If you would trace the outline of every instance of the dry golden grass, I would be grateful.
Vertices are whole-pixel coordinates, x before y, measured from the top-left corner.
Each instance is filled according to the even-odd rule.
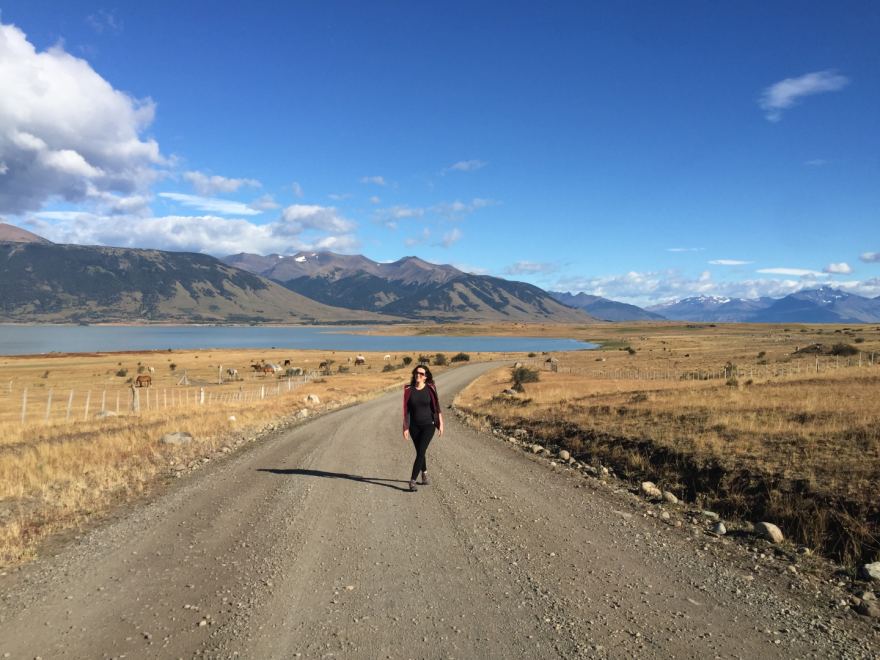
[[[871,363],[871,351],[880,352],[879,329],[806,328],[806,332],[761,326],[673,327],[666,325],[639,328],[637,334],[616,329],[606,335],[608,350],[555,355],[561,372],[540,371],[540,382],[524,384],[525,392],[515,400],[497,395],[511,384],[509,367],[484,375],[459,395],[457,405],[502,427],[527,427],[546,444],[563,445],[584,458],[603,461],[632,479],[653,479],[681,495],[746,519],[771,518],[783,524],[790,536],[846,560],[873,558],[880,550],[880,507],[876,495],[880,466],[880,366]],[[589,369],[617,373],[657,373],[707,370],[717,372],[729,361],[737,365],[740,375],[734,380],[659,380],[599,378],[583,372]],[[861,369],[856,355],[848,360],[852,366],[835,369],[837,358],[823,356],[820,375],[815,373],[815,356],[794,356],[795,349],[816,342],[828,344],[846,342],[863,351]],[[751,369],[786,365],[786,377],[747,377]],[[624,345],[634,347],[635,355],[619,349]]]
[[[142,495],[177,466],[189,466],[258,431],[270,423],[306,407],[304,397],[312,392],[320,397],[320,408],[333,407],[364,399],[409,380],[409,368],[385,372],[383,354],[365,354],[367,365],[354,368],[354,353],[322,351],[216,350],[10,357],[0,359],[0,475],[0,567],[33,557],[41,541],[52,533],[79,526],[111,510],[113,506]],[[330,359],[332,373],[288,392],[286,380],[252,375],[249,364],[262,360],[281,363],[286,359],[307,371]],[[153,388],[140,388],[141,412],[137,415],[128,412],[132,389],[125,382],[137,374],[138,366],[153,367]],[[195,440],[187,446],[166,445],[158,442],[164,434],[177,431],[189,432]],[[237,368],[243,380],[217,385],[218,366]],[[103,397],[108,410],[116,411],[116,393],[120,393],[120,416],[96,418]],[[21,401],[23,389],[28,388],[28,423],[21,425]],[[44,422],[48,390],[55,392],[50,422]],[[76,390],[71,421],[65,421],[69,390]],[[194,403],[201,387],[210,398],[208,406]],[[275,392],[278,385],[281,393],[260,400],[258,391]],[[92,394],[88,417],[84,408],[86,390]],[[176,385],[185,371],[191,386]],[[396,354],[390,362],[399,365],[404,354]],[[248,401],[230,399],[249,392]],[[338,373],[339,365],[350,368],[347,373]],[[125,376],[115,375],[121,369],[128,369]],[[147,395],[152,405],[146,409]]]

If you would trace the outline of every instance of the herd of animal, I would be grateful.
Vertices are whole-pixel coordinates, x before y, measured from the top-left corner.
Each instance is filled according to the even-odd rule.
[[[283,364],[271,363],[262,360],[251,364],[250,368],[255,376],[279,375],[279,377],[300,376],[304,374],[304,370],[299,367],[292,367],[290,359],[285,359]],[[148,374],[140,374],[134,379],[133,387],[152,387],[152,377]],[[228,368],[224,371],[230,380],[239,380],[239,374],[236,368]],[[363,366],[367,364],[365,356],[358,354],[353,360],[354,366]],[[328,371],[331,361],[322,361],[318,367],[318,371]],[[387,354],[384,359],[389,360],[391,356]],[[150,366],[148,369],[151,373],[155,370]],[[347,360],[352,363],[352,357]]]

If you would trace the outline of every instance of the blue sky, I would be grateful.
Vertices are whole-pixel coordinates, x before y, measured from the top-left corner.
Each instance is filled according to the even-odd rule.
[[[880,295],[880,7],[876,2],[492,3],[280,3],[60,2],[0,2],[0,217],[57,241],[201,251],[221,256],[239,251],[291,254],[299,250],[330,249],[388,262],[409,254],[479,272],[646,305],[693,295],[776,296],[826,283],[870,296]]]

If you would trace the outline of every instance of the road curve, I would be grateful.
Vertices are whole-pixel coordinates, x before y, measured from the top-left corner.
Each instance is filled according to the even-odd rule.
[[[296,426],[187,477],[150,503],[132,508],[51,556],[0,579],[0,657],[21,658],[229,658],[303,658],[724,657],[871,657],[878,636],[815,622],[824,610],[812,609],[804,597],[790,596],[783,578],[758,580],[723,557],[743,551],[728,545],[708,545],[657,519],[643,516],[644,507],[630,496],[534,458],[499,440],[470,430],[446,410],[447,434],[433,442],[427,455],[433,483],[413,494],[404,490],[414,453],[400,435],[400,393],[394,393]],[[476,364],[450,371],[438,380],[442,404],[489,366]]]

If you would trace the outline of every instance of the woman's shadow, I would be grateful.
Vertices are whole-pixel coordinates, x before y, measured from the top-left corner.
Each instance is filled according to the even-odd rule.
[[[256,471],[282,475],[307,476],[351,480],[385,487],[404,492],[409,492],[410,489],[394,485],[396,483],[409,483],[404,480],[396,480],[362,476],[343,473],[329,472],[320,470],[304,469],[282,469],[260,468]]]

